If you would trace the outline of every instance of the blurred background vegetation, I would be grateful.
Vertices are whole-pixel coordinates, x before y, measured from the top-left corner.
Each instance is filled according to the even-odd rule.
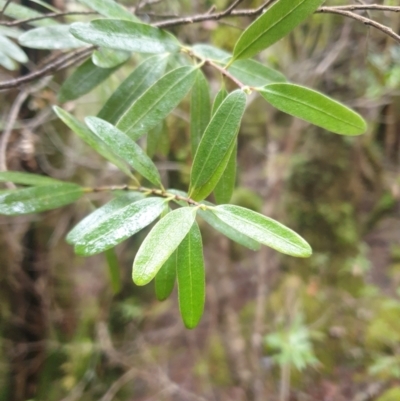
[[[280,220],[300,233],[313,246],[313,257],[303,260],[285,257],[267,247],[255,253],[227,240],[207,226],[202,227],[207,275],[207,297],[205,313],[198,329],[187,331],[180,320],[176,294],[162,304],[156,301],[152,284],[140,289],[131,283],[131,263],[144,234],[137,235],[116,248],[120,277],[111,280],[105,256],[78,258],[64,240],[67,231],[94,207],[87,199],[57,211],[15,218],[0,217],[0,401],[121,401],[180,400],[237,401],[400,401],[400,45],[380,32],[340,16],[316,14],[282,41],[262,53],[259,60],[283,72],[289,80],[322,91],[359,111],[369,123],[367,134],[353,138],[331,134],[272,109],[260,98],[252,95],[239,135],[237,188],[231,201]],[[35,172],[88,185],[122,183],[123,176],[65,128],[51,112],[60,84],[71,71],[59,73],[47,87],[29,96],[18,117],[31,128],[14,129],[7,152],[9,169]],[[186,189],[191,163],[189,136],[189,103],[187,98],[159,130],[159,142],[151,145],[166,185]],[[190,45],[202,41],[230,51],[238,37],[251,20],[241,17],[172,28],[172,32]],[[229,0],[165,0],[142,2],[139,15],[147,23],[166,16],[202,13],[214,6],[219,10],[229,5]],[[79,117],[96,114],[115,88],[135,68],[134,58],[89,94],[63,106]],[[0,92],[2,129],[18,91]],[[370,16],[400,32],[399,13],[372,12]],[[48,56],[42,51],[28,50],[32,63],[12,75],[24,74]],[[66,10],[85,9],[73,1],[53,0],[53,6]],[[214,97],[221,84],[221,78],[206,69]],[[240,7],[257,8],[261,0],[247,0]],[[44,11],[43,6],[25,0],[21,3]],[[95,206],[106,202],[103,194],[92,200]],[[329,0],[326,5],[347,4],[351,1]],[[11,78],[9,72],[0,69],[0,80]],[[399,5],[395,0],[382,0],[378,4]],[[126,0],[123,4],[131,8],[140,2]],[[68,17],[69,22],[83,17]]]

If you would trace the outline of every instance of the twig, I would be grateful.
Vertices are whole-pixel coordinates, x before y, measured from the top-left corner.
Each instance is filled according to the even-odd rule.
[[[400,12],[400,7],[398,6],[389,6],[373,4],[364,4],[360,5],[355,5],[335,6],[327,7],[325,8],[353,11],[371,10],[382,11],[396,12]]]
[[[6,1],[1,11],[0,12],[0,17],[3,15],[6,9],[11,1],[12,0],[6,0]]]
[[[29,23],[40,20],[52,18],[58,18],[66,16],[75,15],[85,15],[98,14],[97,12],[93,11],[70,11],[68,12],[64,12],[58,13],[56,12],[44,14],[40,16],[25,19],[12,21],[0,21],[0,25],[11,27],[13,26],[17,26],[21,25],[25,23]]]
[[[365,25],[373,27],[377,29],[396,40],[396,41],[400,43],[400,35],[397,34],[390,28],[373,20],[354,13],[349,11],[346,11],[341,9],[330,7],[321,7],[315,12],[320,13],[329,13],[336,14],[351,18],[360,22]]]
[[[95,46],[89,46],[75,51],[62,56],[54,61],[35,71],[22,77],[13,79],[6,81],[0,82],[0,90],[7,89],[20,86],[27,83],[56,71],[66,68],[71,65],[79,61],[83,58],[88,56],[93,50]]]
[[[135,366],[125,372],[120,378],[116,380],[100,400],[101,401],[112,401],[120,389],[134,379],[138,374],[138,370]]]

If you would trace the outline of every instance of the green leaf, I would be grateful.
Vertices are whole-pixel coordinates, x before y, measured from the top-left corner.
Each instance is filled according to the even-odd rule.
[[[74,202],[80,198],[83,194],[83,188],[77,185],[70,183],[56,183],[58,184],[44,185],[16,190],[9,193],[0,194],[0,214],[12,216],[13,215],[20,215],[40,212],[57,208]]]
[[[114,248],[112,248],[105,251],[105,255],[108,267],[111,284],[112,290],[113,290],[113,294],[118,294],[121,290],[122,285],[121,283],[120,270],[117,256]]]
[[[148,58],[139,65],[121,84],[107,101],[99,113],[98,112],[98,117],[103,119],[115,125],[122,115],[132,104],[146,90],[164,74],[167,62],[167,57],[164,55],[157,55]]]
[[[0,35],[3,35],[8,37],[17,39],[23,32],[23,31],[17,28],[12,28],[4,26],[0,26]]]
[[[228,95],[228,93],[225,87],[222,87],[218,92],[215,97],[214,100],[212,107],[212,113],[211,111],[212,117]]]
[[[112,151],[117,154],[144,177],[157,186],[161,186],[161,179],[158,170],[152,161],[141,148],[124,133],[109,123],[101,119],[94,117],[88,117],[84,119],[88,126],[101,140],[105,142]]]
[[[0,51],[0,65],[4,67],[6,69],[11,71],[15,71],[17,68],[18,67],[16,63],[9,57],[5,54]]]
[[[193,163],[191,172],[189,196],[195,200],[201,200],[211,193],[224,171],[234,147],[242,116],[244,112],[246,104],[246,96],[242,90],[236,90],[227,96],[215,113],[205,131],[197,150]]]
[[[237,141],[235,141],[235,145],[230,155],[229,160],[223,173],[217,184],[214,189],[214,194],[216,203],[221,204],[229,203],[232,196],[236,181],[237,151]]]
[[[199,209],[199,215],[210,225],[215,229],[233,241],[243,246],[255,251],[260,249],[260,244],[256,241],[242,233],[243,232],[238,231],[222,221],[213,213],[209,210],[203,210]],[[207,205],[212,205],[208,202],[206,202]]]
[[[117,127],[128,135],[135,141],[158,124],[171,113],[186,95],[193,85],[196,78],[197,67],[182,66],[166,74],[156,82],[142,94],[122,116],[117,123]]]
[[[148,132],[147,137],[146,151],[147,155],[151,158],[155,155],[158,149],[163,136],[165,128],[165,126],[164,122],[162,122]]]
[[[21,45],[29,48],[40,49],[66,49],[82,47],[87,45],[86,43],[79,40],[70,34],[70,25],[63,25],[55,25],[31,29],[20,36],[18,40]]]
[[[121,50],[143,53],[162,53],[179,51],[180,45],[176,38],[167,32],[152,26],[140,23],[117,19],[100,19],[92,21],[88,24],[78,22],[71,25],[70,32],[77,38],[83,41],[99,46]]]
[[[13,59],[21,63],[24,63],[28,61],[28,58],[21,48],[9,39],[5,37],[0,35],[0,48],[3,53]]]
[[[91,9],[96,11],[100,14],[106,17],[111,18],[124,19],[139,22],[139,19],[127,10],[121,5],[112,0],[79,0],[79,2],[85,5]]]
[[[32,9],[33,8],[23,6],[12,1],[8,3],[8,4],[6,9],[4,13],[6,16],[17,20],[21,20],[33,18],[43,16],[43,14]],[[28,24],[36,26],[45,26],[59,24],[55,20],[51,19],[45,19],[29,22]],[[6,3],[6,0],[0,0],[0,9],[3,9]]]
[[[197,208],[184,207],[175,210],[169,213],[158,222],[153,228],[140,246],[133,264],[132,278],[135,284],[140,286],[145,285],[153,279],[159,270],[179,245],[189,231],[194,222]]]
[[[62,181],[49,177],[45,176],[28,173],[15,171],[2,171],[0,174],[0,182],[12,182],[18,184],[33,186],[51,185],[52,184],[62,183]]]
[[[100,48],[99,50],[95,50],[92,55],[92,61],[94,65],[103,69],[108,68],[112,68],[120,65],[128,60],[131,56],[129,52],[122,51],[105,48]]]
[[[90,58],[82,64],[63,82],[58,95],[59,101],[62,103],[76,99],[86,94],[92,90],[111,75],[119,66],[112,68],[102,68],[95,66]]]
[[[175,282],[176,277],[177,261],[177,253],[175,250],[167,260],[162,266],[158,272],[155,277],[155,290],[156,296],[159,301],[163,301],[169,297],[173,290]]]
[[[76,118],[66,111],[55,105],[53,108],[58,117],[73,131],[84,141],[98,153],[108,160],[116,166],[123,172],[128,176],[133,177],[127,165],[120,158],[110,151],[107,145],[102,141],[94,134],[83,124],[79,121]]]
[[[254,60],[236,60],[227,70],[236,78],[244,84],[250,86],[254,87],[263,86],[275,82],[285,82],[286,80],[285,76],[279,72],[258,62]]]
[[[198,325],[204,310],[205,294],[205,276],[201,233],[195,221],[189,232],[177,248],[177,271],[178,293],[180,312],[186,328],[193,329]]]
[[[191,141],[192,155],[195,155],[198,145],[210,119],[211,109],[209,86],[208,82],[201,70],[198,70],[196,78],[191,94],[190,135]]]
[[[144,195],[142,193],[134,192],[128,192],[124,191],[124,193],[108,202],[108,203],[97,209],[80,221],[67,235],[66,240],[69,244],[77,244],[85,240],[86,236],[96,229],[97,226],[103,223],[112,215],[115,213],[139,200],[143,199]]]
[[[218,218],[227,224],[251,238],[282,253],[297,257],[309,257],[312,253],[311,247],[305,240],[292,230],[280,223],[272,219],[251,210],[239,206],[229,205],[221,205],[212,209]]]
[[[285,36],[316,10],[325,0],[278,0],[265,12],[250,25],[241,35],[236,44],[234,49],[233,60],[249,58],[270,46]]]
[[[164,207],[165,199],[161,198],[152,198],[151,197],[137,201],[119,209],[114,210],[106,216],[100,214],[99,209],[96,211],[100,217],[99,221],[94,221],[90,228],[84,228],[84,233],[75,244],[74,250],[78,255],[88,256],[103,252],[111,248],[140,231],[154,221],[162,212]]]
[[[200,43],[192,46],[191,49],[194,53],[202,58],[209,59],[221,62],[229,60],[229,59],[232,55],[230,53],[211,45],[207,44]]]
[[[361,116],[352,110],[340,103],[318,92],[301,86],[288,83],[282,83],[280,84],[271,84],[258,89],[261,95],[271,104],[276,108],[284,112],[338,134],[347,135],[358,135],[363,133],[367,130],[367,125]]]

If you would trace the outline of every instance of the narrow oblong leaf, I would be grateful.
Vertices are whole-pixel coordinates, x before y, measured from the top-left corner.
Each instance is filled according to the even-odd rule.
[[[57,208],[74,202],[80,198],[83,194],[83,188],[75,184],[69,183],[56,183],[58,184],[44,185],[21,189],[6,193],[0,194],[0,214],[12,216],[15,215],[21,215],[40,212]]]
[[[131,56],[129,52],[122,51],[105,48],[101,48],[94,51],[92,55],[92,61],[95,66],[105,69],[112,68],[120,65],[128,60]]]
[[[286,82],[285,76],[279,72],[258,62],[254,60],[236,60],[227,70],[236,78],[244,84],[253,87],[263,86],[275,82]]]
[[[232,55],[230,53],[209,44],[204,43],[200,43],[192,46],[191,49],[194,53],[202,58],[209,59],[217,61],[222,62],[229,59]]]
[[[158,272],[155,277],[155,290],[156,296],[159,301],[163,301],[169,297],[173,290],[175,283],[176,278],[177,260],[177,253],[175,250],[167,260],[162,266]]]
[[[62,183],[64,182],[50,177],[34,174],[16,171],[2,171],[0,174],[0,182],[12,182],[16,184],[19,184],[33,186],[49,185],[53,184]]]
[[[142,243],[137,253],[133,264],[132,277],[135,284],[141,286],[150,282],[155,276],[163,265],[179,245],[189,231],[195,219],[196,212],[196,208],[188,207],[182,207],[169,213],[158,222],[153,228]]]
[[[0,65],[6,69],[11,71],[15,71],[17,69],[17,65],[14,60],[2,52],[0,50]]]
[[[105,251],[105,255],[108,267],[109,274],[111,283],[111,287],[113,291],[113,294],[118,294],[121,290],[122,285],[121,283],[120,270],[117,256],[114,248],[111,248]]]
[[[101,224],[109,218],[109,216],[115,213],[139,200],[143,199],[144,195],[142,193],[134,192],[125,192],[120,196],[116,197],[101,207],[92,212],[77,224],[67,235],[66,240],[70,245],[82,242],[86,236],[96,229],[97,226]]]
[[[22,49],[9,39],[1,35],[0,36],[0,48],[2,52],[11,58],[21,63],[24,63],[28,61],[28,57]]]
[[[73,131],[84,141],[98,153],[119,168],[124,173],[131,177],[132,175],[130,171],[128,166],[116,155],[110,151],[106,144],[101,140],[84,125],[73,116],[71,114],[57,106],[54,106],[53,108],[58,117]]]
[[[107,144],[112,151],[124,160],[144,177],[157,186],[161,186],[161,177],[156,167],[152,161],[142,149],[142,148],[133,141],[124,133],[109,123],[96,117],[88,117],[84,120],[91,130],[103,141]]]
[[[223,173],[217,184],[214,189],[214,193],[215,199],[217,204],[222,204],[229,203],[233,193],[235,186],[236,181],[237,159],[237,141],[235,141],[235,145],[230,155],[229,160]]]
[[[69,33],[70,25],[63,25],[59,24],[59,25],[40,27],[32,29],[19,36],[18,40],[21,45],[29,48],[40,49],[66,49],[82,47],[88,44],[76,38]]]
[[[359,135],[365,132],[367,128],[366,123],[360,115],[342,104],[318,92],[305,87],[288,83],[278,83],[268,85],[258,89],[262,97],[279,110],[299,118],[335,133],[345,135]]]
[[[242,90],[236,90],[227,96],[213,116],[202,138],[197,150],[193,163],[191,172],[189,196],[195,200],[201,200],[211,193],[224,171],[234,147],[240,124],[246,105],[246,96]]]
[[[201,233],[195,221],[189,232],[180,244],[176,250],[177,256],[177,271],[178,293],[180,312],[186,328],[193,329],[198,325],[204,310],[205,294],[205,276],[203,254]]]
[[[120,118],[117,124],[117,128],[124,132],[134,140],[138,139],[144,134],[157,125],[175,109],[175,108],[187,94],[193,85],[196,78],[197,67],[182,66],[166,74],[145,91]]]
[[[88,93],[111,75],[119,66],[111,68],[101,68],[95,65],[91,59],[89,58],[82,64],[63,82],[58,95],[59,101],[62,103],[76,99]]]
[[[255,251],[260,249],[260,243],[247,236],[241,232],[233,228],[221,220],[210,210],[201,210],[200,208],[199,213],[200,217],[204,219],[208,224],[221,233],[233,241],[245,247]]]
[[[0,35],[3,35],[12,38],[18,38],[23,32],[23,31],[17,28],[12,28],[4,26],[0,26]]]
[[[312,253],[310,245],[300,236],[292,230],[280,223],[272,219],[251,210],[239,206],[231,205],[220,205],[211,210],[218,218],[238,231],[255,240],[262,244],[270,247],[282,253],[297,257],[309,257]]]
[[[152,26],[141,23],[118,19],[100,19],[94,20],[87,24],[78,22],[71,25],[70,32],[77,38],[85,42],[104,47],[121,50],[143,53],[162,53],[179,51],[180,45],[176,38],[167,32]]]
[[[214,99],[214,102],[213,102],[211,115],[213,116],[218,108],[219,108],[224,99],[228,96],[228,93],[225,87],[222,87],[217,93]]]
[[[164,55],[156,55],[145,60],[126,78],[106,102],[98,114],[98,117],[111,123],[115,124],[122,115],[132,104],[137,98],[141,95],[155,82],[164,74],[167,62],[167,57]]]
[[[325,0],[278,0],[250,25],[242,34],[235,45],[233,56],[233,60],[249,58],[270,46],[285,36],[318,8]]]
[[[103,252],[111,248],[140,231],[154,221],[163,211],[165,200],[161,198],[145,198],[129,205],[115,210],[98,223],[94,222],[91,231],[86,233],[80,237],[74,248],[75,252],[80,255],[88,256]]]
[[[195,155],[198,145],[210,119],[211,109],[209,86],[208,82],[201,70],[198,70],[195,82],[193,86],[191,94],[190,123],[190,132],[192,155]]]
[[[126,9],[121,5],[112,0],[79,0],[79,2],[96,11],[100,14],[106,17],[111,18],[125,19],[127,20],[139,22],[140,20],[134,15]]]

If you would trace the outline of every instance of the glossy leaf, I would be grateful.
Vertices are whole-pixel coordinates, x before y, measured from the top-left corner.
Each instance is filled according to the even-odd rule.
[[[159,301],[163,301],[169,297],[173,290],[175,283],[176,278],[177,260],[177,253],[175,250],[167,260],[162,266],[158,272],[155,277],[155,290],[156,296]]]
[[[40,27],[32,29],[19,36],[19,43],[23,46],[36,49],[67,49],[87,46],[87,43],[80,41],[69,33],[70,25],[59,25]]]
[[[98,117],[111,123],[116,124],[118,120],[122,115],[132,104],[137,98],[141,95],[155,82],[163,75],[166,67],[167,59],[165,55],[157,55],[148,58],[139,65],[120,85],[104,105],[100,112],[98,113]]]
[[[106,144],[102,141],[83,124],[68,112],[62,109],[57,106],[54,106],[54,110],[58,117],[74,132],[84,141],[98,153],[108,160],[116,166],[122,171],[129,176],[132,176],[128,166],[117,156],[112,152],[110,150]]]
[[[161,123],[149,131],[147,135],[146,150],[147,155],[151,158],[154,156],[159,148],[160,142],[162,140],[165,128],[165,127],[164,123]]]
[[[205,221],[215,229],[233,241],[243,246],[255,251],[260,249],[260,243],[247,236],[241,232],[233,228],[229,225],[225,223],[221,220],[210,210],[202,210],[200,209],[198,213]]]
[[[113,211],[103,218],[101,214],[101,220],[92,223],[91,229],[85,227],[85,234],[79,237],[79,241],[75,243],[75,252],[80,255],[88,256],[103,252],[111,248],[135,234],[153,222],[163,211],[165,199],[161,198],[145,198]]]
[[[232,55],[230,53],[209,44],[201,43],[197,44],[196,44],[191,47],[192,51],[197,55],[203,58],[221,62],[229,60],[229,59]]]
[[[0,214],[7,215],[21,215],[40,212],[57,208],[74,202],[80,198],[83,194],[83,188],[77,185],[69,183],[56,183],[58,184],[44,185],[21,189],[6,193],[0,194]]]
[[[12,182],[16,184],[19,184],[33,186],[49,185],[53,184],[62,183],[62,181],[45,176],[28,173],[16,171],[2,171],[0,174],[0,182]]]
[[[101,48],[94,51],[92,55],[92,61],[95,66],[105,69],[112,68],[118,66],[123,63],[127,61],[131,56],[129,52],[122,51],[105,48]]]
[[[204,311],[205,293],[205,276],[203,254],[201,233],[195,221],[189,232],[180,244],[176,250],[177,256],[177,271],[178,293],[180,312],[185,326],[190,329],[195,328],[198,324]]]
[[[117,294],[121,291],[122,283],[121,285],[120,269],[117,256],[114,248],[112,248],[105,251],[105,255],[108,267],[109,274],[111,283],[111,287],[113,291],[113,294]]]
[[[364,133],[367,127],[365,122],[360,115],[338,102],[318,92],[301,86],[288,83],[271,84],[259,89],[260,94],[271,104],[278,109],[282,111],[333,132],[344,135],[358,135]]]
[[[0,48],[3,53],[9,57],[21,63],[24,63],[28,61],[28,57],[27,56],[22,49],[9,39],[5,37],[0,35]]]
[[[94,65],[92,60],[88,59],[76,69],[74,71],[63,83],[58,94],[59,101],[62,103],[76,99],[88,93],[111,75],[119,66],[112,68],[101,68]]]
[[[99,19],[94,20],[87,24],[78,22],[71,25],[70,32],[77,38],[83,41],[99,46],[115,49],[143,53],[162,53],[179,51],[180,45],[174,36],[165,31],[149,25],[118,19]]]
[[[196,208],[188,207],[182,207],[169,213],[156,224],[142,243],[137,253],[133,266],[132,276],[134,283],[140,286],[147,284],[153,279],[163,265],[179,245],[187,234],[194,223],[196,212]]]
[[[113,214],[130,205],[139,200],[143,199],[144,197],[143,193],[133,192],[128,192],[124,191],[124,193],[92,212],[77,224],[67,235],[66,240],[69,244],[76,244],[84,241],[86,236],[96,229],[97,226],[103,223]]]
[[[125,19],[127,20],[139,22],[139,19],[121,5],[112,0],[79,0],[79,2],[85,5],[91,9],[96,11],[100,14],[106,17],[111,18]]]
[[[238,59],[249,58],[270,46],[285,36],[316,10],[325,0],[278,0],[250,25],[242,34],[235,45],[233,57],[234,60]]]
[[[311,247],[305,240],[292,230],[280,223],[272,219],[251,210],[239,206],[229,205],[221,205],[212,209],[218,218],[238,231],[255,240],[262,244],[270,247],[282,253],[297,257],[309,257],[312,253]]]
[[[30,7],[26,7],[12,1],[8,3],[4,13],[6,16],[17,20],[21,20],[39,17],[43,15],[43,14],[39,12],[34,10]],[[43,26],[54,25],[59,24],[52,19],[44,19],[42,20],[32,21],[27,24],[37,26]],[[2,10],[6,4],[6,0],[0,0],[0,10]]]
[[[236,181],[237,157],[237,141],[235,141],[235,145],[230,155],[229,160],[223,173],[217,184],[214,189],[214,196],[217,204],[224,204],[229,202],[232,196]]]
[[[211,115],[213,116],[222,103],[228,95],[228,93],[225,87],[222,87],[217,93],[214,99],[214,102],[213,102]]]
[[[191,172],[189,196],[195,200],[199,200],[203,199],[210,194],[219,180],[228,162],[235,143],[241,120],[246,104],[246,96],[242,90],[236,90],[230,94],[222,103],[213,116],[201,140],[194,159]]]
[[[197,67],[190,67],[184,66],[176,69],[166,74],[156,82],[142,94],[122,116],[117,123],[117,127],[124,132],[134,140],[136,140],[158,124],[173,111],[189,91],[193,85],[196,78]]]
[[[254,87],[263,86],[275,82],[285,82],[286,80],[285,76],[279,72],[258,62],[254,60],[236,60],[227,70],[236,78],[244,84],[250,86]]]
[[[209,86],[208,82],[201,70],[198,70],[195,82],[192,89],[191,96],[190,121],[190,132],[192,155],[195,155],[198,145],[210,119],[211,109]]]
[[[133,141],[124,133],[109,123],[101,119],[94,117],[87,117],[85,121],[88,126],[101,140],[105,142],[112,151],[124,160],[144,177],[157,186],[161,186],[161,179],[158,170],[152,161],[142,149],[142,148]]]

